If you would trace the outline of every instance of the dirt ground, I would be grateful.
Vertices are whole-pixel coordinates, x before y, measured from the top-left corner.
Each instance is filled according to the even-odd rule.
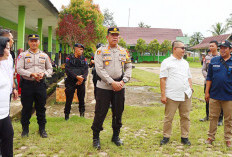
[[[146,87],[134,86],[126,86],[126,96],[125,105],[136,106],[150,106],[150,105],[155,103],[159,103],[160,98],[160,94],[155,94],[154,92],[150,91],[150,88],[154,88],[155,87],[144,86]],[[53,93],[47,100],[47,106],[46,115],[50,117],[64,117],[64,108],[65,104],[63,103],[56,103],[55,100],[55,93]],[[90,76],[89,83],[86,91],[87,93],[86,103],[86,107],[85,118],[88,118],[93,119],[94,115],[95,106],[95,102],[93,90],[94,89],[92,81],[92,76]],[[78,104],[72,104],[72,108],[71,111],[70,116],[75,116],[73,115],[79,116],[79,113]],[[131,81],[137,81],[133,79],[132,79]]]

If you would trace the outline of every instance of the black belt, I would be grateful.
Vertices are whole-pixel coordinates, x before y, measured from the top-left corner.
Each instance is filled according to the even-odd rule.
[[[30,80],[22,79],[22,82],[25,83],[30,83],[28,84],[32,83],[36,84],[43,83],[46,81],[43,79],[39,81],[41,82],[39,82],[35,80]]]

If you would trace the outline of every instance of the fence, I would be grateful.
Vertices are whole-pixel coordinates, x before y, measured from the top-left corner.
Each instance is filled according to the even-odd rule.
[[[148,56],[140,55],[139,53],[135,52],[133,52],[132,56],[135,63],[136,59],[138,63],[145,62],[156,62],[154,63],[159,62],[161,62],[165,59],[170,56],[170,55],[169,51],[168,54],[167,52],[165,56],[161,56],[157,55],[151,56],[152,55]]]

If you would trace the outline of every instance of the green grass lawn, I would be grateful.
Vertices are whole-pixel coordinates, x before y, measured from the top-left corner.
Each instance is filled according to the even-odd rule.
[[[126,105],[123,116],[123,125],[120,136],[124,142],[124,146],[120,147],[115,146],[111,141],[112,132],[111,123],[111,112],[109,112],[104,123],[104,130],[100,134],[102,150],[98,151],[92,148],[92,134],[91,125],[93,120],[82,118],[75,116],[71,117],[69,121],[65,121],[63,117],[58,118],[50,117],[47,118],[47,131],[50,138],[44,139],[40,138],[38,134],[38,126],[34,115],[31,121],[29,137],[23,139],[20,137],[21,131],[21,125],[19,121],[14,121],[13,124],[15,132],[14,141],[14,155],[20,154],[23,156],[90,156],[142,156],[203,156],[227,156],[232,154],[232,150],[225,147],[223,136],[224,127],[219,127],[214,146],[210,146],[203,143],[207,136],[209,122],[199,122],[199,119],[205,115],[205,103],[200,101],[197,99],[193,99],[192,104],[192,110],[190,115],[191,123],[189,138],[192,143],[192,147],[184,146],[180,143],[180,122],[178,111],[173,121],[173,130],[171,139],[169,144],[161,147],[160,148],[159,143],[162,138],[162,132],[164,113],[164,105],[160,104],[156,104],[151,107],[143,107]],[[128,85],[159,87],[159,79],[158,75],[138,69],[133,69],[133,77],[135,81],[128,83]],[[203,87],[199,86],[194,86],[195,92],[193,97],[203,99]],[[154,96],[158,92],[158,91],[154,91]]]
[[[136,67],[160,67],[161,65],[162,64],[154,63],[140,63],[134,64],[134,63],[132,64]],[[198,62],[189,62],[189,66],[192,68],[202,68],[202,65]]]

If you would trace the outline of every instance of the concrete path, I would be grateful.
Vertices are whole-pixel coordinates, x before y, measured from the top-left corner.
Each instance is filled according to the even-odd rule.
[[[190,72],[191,70],[193,84],[202,85],[203,87],[204,83],[204,79],[205,80],[202,74],[201,68],[190,68]],[[150,72],[152,72],[156,74],[159,74],[160,72],[160,67],[136,67],[136,64],[135,66],[136,68]]]

